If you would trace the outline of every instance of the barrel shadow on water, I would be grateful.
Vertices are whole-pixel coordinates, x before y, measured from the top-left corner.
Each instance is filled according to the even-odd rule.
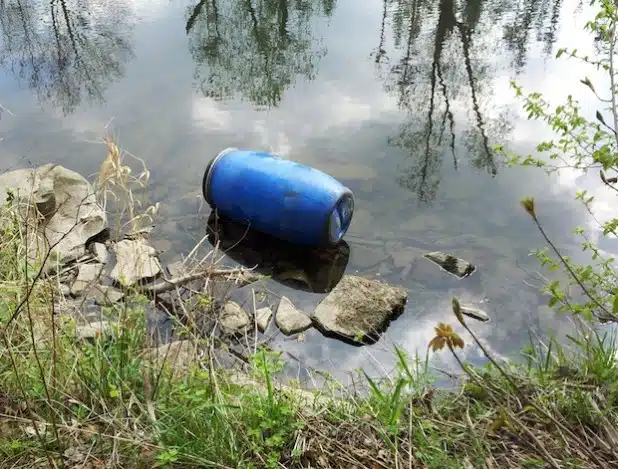
[[[233,261],[247,268],[253,268],[256,273],[269,276],[275,281],[283,285],[303,292],[323,294],[328,293],[337,285],[345,273],[350,255],[350,248],[344,240],[332,247],[320,248],[307,248],[286,242],[259,231],[251,229],[249,225],[234,221],[212,210],[207,222],[208,239],[213,247],[218,246]]]

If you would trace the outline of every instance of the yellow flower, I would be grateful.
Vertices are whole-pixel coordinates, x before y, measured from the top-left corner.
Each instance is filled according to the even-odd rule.
[[[452,349],[456,347],[462,348],[464,347],[464,343],[460,336],[455,332],[449,324],[439,323],[437,327],[435,327],[436,335],[429,343],[428,345],[434,352],[443,349],[445,345]]]

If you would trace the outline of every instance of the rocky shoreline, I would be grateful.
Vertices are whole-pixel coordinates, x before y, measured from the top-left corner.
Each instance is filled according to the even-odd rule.
[[[246,361],[248,350],[246,338],[252,336],[254,341],[273,326],[287,336],[301,334],[313,326],[323,334],[354,345],[375,343],[391,322],[403,312],[408,296],[406,288],[389,285],[381,281],[340,273],[333,285],[320,287],[326,294],[311,314],[301,311],[284,295],[277,303],[268,297],[256,300],[256,291],[267,277],[247,268],[218,268],[213,256],[207,262],[190,258],[164,266],[156,250],[149,242],[151,227],[126,232],[113,237],[108,222],[108,215],[97,199],[95,188],[80,174],[58,165],[49,164],[33,169],[20,169],[0,175],[0,192],[7,194],[9,203],[17,204],[22,226],[30,228],[29,251],[33,262],[42,262],[41,275],[54,281],[58,294],[55,303],[56,310],[78,322],[76,332],[78,340],[86,340],[109,331],[115,305],[119,305],[137,292],[147,298],[146,312],[153,318],[170,320],[177,326],[190,324],[203,337],[216,338],[231,359]],[[438,252],[426,254],[427,258],[460,279],[475,272],[475,267],[463,260]],[[186,339],[176,337],[173,331],[166,339],[153,339],[152,347],[185,351],[190,348]],[[248,285],[252,286],[253,304],[251,308],[245,308],[230,299],[231,292]],[[487,321],[484,311],[470,309],[470,316]]]

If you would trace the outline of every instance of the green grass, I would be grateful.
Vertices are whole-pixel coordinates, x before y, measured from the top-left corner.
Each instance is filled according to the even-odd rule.
[[[42,258],[29,260],[29,237],[11,204],[0,206],[0,468],[198,468],[429,468],[434,469],[501,468],[618,468],[618,372],[615,335],[598,324],[618,323],[618,280],[612,258],[606,258],[578,228],[576,234],[584,237],[581,248],[593,254],[591,265],[573,265],[552,242],[532,197],[524,198],[521,203],[551,249],[536,252],[541,264],[549,271],[564,270],[571,285],[548,280],[549,305],[574,318],[573,332],[563,344],[549,337],[529,342],[522,364],[499,363],[484,347],[462,315],[457,299],[453,299],[453,321],[467,330],[466,343],[449,324],[438,324],[425,356],[409,357],[395,348],[398,366],[395,375],[379,382],[360,372],[359,388],[350,390],[331,380],[322,392],[309,399],[307,393],[279,384],[276,377],[283,367],[280,355],[258,347],[243,375],[216,366],[212,351],[221,344],[201,334],[191,321],[185,326],[187,339],[202,353],[185,365],[152,354],[144,319],[147,298],[135,289],[121,304],[101,311],[113,328],[89,341],[76,340],[76,321],[60,315],[54,306],[56,279],[41,275]],[[603,120],[587,122],[573,99],[552,111],[537,92],[523,99],[530,118],[545,120],[559,135],[559,139],[539,144],[538,152],[549,152],[549,161],[508,155],[511,162],[548,168],[553,159],[584,171],[601,166],[603,183],[617,193],[613,176],[618,173],[618,136]],[[129,171],[117,146],[107,139],[108,154],[101,167],[97,189],[104,205],[118,215],[115,227],[136,231],[151,223],[157,211],[157,204],[139,214],[131,184],[142,189],[148,178],[148,170]],[[580,58],[607,70],[613,79],[618,14],[611,0],[596,1],[600,14],[587,27],[603,44],[599,59]],[[461,368],[462,382],[454,391],[437,388],[428,363],[434,353],[452,354]],[[477,346],[488,360],[485,367],[472,367],[460,358],[459,348]],[[602,224],[604,234],[617,234],[618,218]],[[587,295],[581,304],[574,301],[569,292],[574,285]],[[616,123],[615,90],[610,90],[613,109],[603,111]],[[577,196],[593,214],[592,199],[581,193]],[[212,302],[203,296],[195,304],[200,308]],[[588,78],[582,82],[594,91]]]
[[[469,379],[454,393],[434,388],[427,357],[410,358],[397,348],[398,370],[388,385],[379,384],[363,374],[366,389],[336,398],[337,382],[308,404],[297,391],[277,384],[276,375],[283,368],[280,356],[260,348],[252,358],[249,374],[242,381],[203,358],[184,368],[157,361],[143,349],[148,345],[144,321],[144,298],[137,294],[127,302],[103,312],[115,320],[113,329],[91,341],[75,340],[75,323],[51,316],[51,287],[41,278],[30,300],[33,306],[24,308],[7,329],[6,323],[27,287],[26,269],[15,269],[14,245],[20,238],[3,233],[12,242],[3,243],[0,294],[4,300],[2,313],[3,343],[0,348],[0,467],[112,467],[135,468],[165,467],[298,468],[304,467],[371,468],[553,467],[546,462],[553,458],[555,467],[609,467],[617,461],[613,444],[618,400],[618,371],[613,357],[614,339],[600,336],[588,329],[577,331],[568,347],[551,341],[546,347],[539,344],[525,351],[527,364],[508,367],[490,362],[485,368],[472,368],[460,362]],[[437,328],[438,343],[436,353],[454,353],[461,344],[452,330],[444,325]],[[42,324],[56,332],[46,330],[33,340],[32,324]],[[208,352],[209,342],[192,335],[191,340]],[[455,302],[453,319],[463,321]]]
[[[500,365],[484,349],[460,313],[458,300],[453,299],[453,320],[464,326],[475,344],[465,344],[449,324],[439,324],[425,356],[409,357],[395,348],[398,365],[395,376],[378,382],[361,372],[359,389],[347,390],[333,380],[310,400],[306,393],[279,384],[276,377],[284,365],[279,355],[258,347],[244,375],[215,366],[212,351],[220,343],[200,334],[197,327],[185,326],[186,336],[202,354],[182,365],[151,352],[144,311],[149,299],[134,288],[119,305],[101,309],[102,317],[113,326],[91,340],[77,340],[75,318],[61,316],[55,306],[57,278],[42,275],[42,259],[30,256],[25,229],[10,202],[0,207],[0,468],[62,467],[67,468],[224,468],[399,468],[610,467],[617,462],[618,431],[615,427],[618,401],[618,372],[614,358],[615,336],[601,336],[582,320],[568,343],[530,344],[524,365]],[[436,388],[428,363],[432,353],[453,353],[467,379],[455,392]],[[477,345],[488,357],[488,366],[474,369],[460,359],[457,349]]]

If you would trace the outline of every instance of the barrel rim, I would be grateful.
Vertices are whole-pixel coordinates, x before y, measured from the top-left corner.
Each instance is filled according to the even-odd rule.
[[[210,196],[211,175],[214,169],[216,163],[225,155],[232,151],[236,151],[239,149],[235,147],[227,147],[218,153],[209,163],[206,168],[203,176],[202,185],[202,190],[203,196],[207,203],[213,208],[213,202]]]
[[[328,215],[325,227],[325,233],[326,245],[332,246],[336,245],[343,240],[348,231],[352,221],[353,215],[355,208],[355,198],[354,194],[350,188],[344,186],[345,190],[335,202],[331,210]],[[332,211],[336,209],[344,199],[349,199],[351,206],[351,215],[346,227],[341,226],[341,234],[338,239],[333,239],[331,236],[331,224],[332,220],[331,217]]]

